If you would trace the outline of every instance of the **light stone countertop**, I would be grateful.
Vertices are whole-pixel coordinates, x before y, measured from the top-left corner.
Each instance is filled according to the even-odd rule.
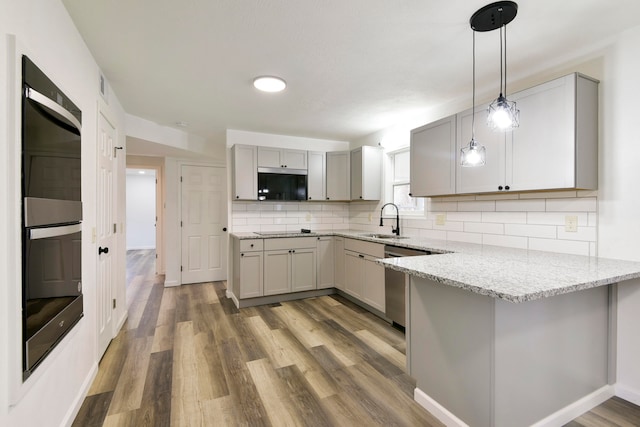
[[[385,267],[454,287],[516,303],[538,299],[620,282],[640,277],[640,262],[636,262],[602,258],[465,243],[415,237],[400,239],[384,239],[364,236],[373,232],[351,230],[332,230],[308,233],[289,233],[262,235],[251,233],[235,233],[231,235],[239,239],[325,236],[340,236],[401,247],[431,251],[434,255],[384,259],[376,261]]]

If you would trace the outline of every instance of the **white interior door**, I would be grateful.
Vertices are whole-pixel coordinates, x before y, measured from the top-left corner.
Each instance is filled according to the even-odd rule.
[[[227,229],[226,194],[226,169],[218,167],[192,166],[184,165],[182,169],[181,185],[182,203],[182,284],[226,280],[227,256]]]
[[[97,279],[97,311],[98,345],[99,357],[103,355],[113,336],[113,288],[115,280],[114,275],[116,258],[114,254],[116,250],[115,223],[115,168],[114,147],[116,139],[116,131],[114,126],[101,111],[99,115],[98,133],[97,220],[97,242],[98,246]]]

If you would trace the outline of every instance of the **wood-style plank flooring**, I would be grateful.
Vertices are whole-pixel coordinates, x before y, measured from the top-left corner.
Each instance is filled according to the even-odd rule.
[[[405,373],[405,336],[371,314],[337,295],[238,310],[225,296],[224,282],[220,282],[164,288],[164,277],[154,275],[153,251],[142,253],[128,252],[127,291],[129,317],[119,334],[111,343],[100,364],[99,371],[73,425],[78,426],[338,426],[433,426],[441,424],[411,399],[415,383]],[[614,398],[570,423],[569,427],[594,426],[640,426],[640,408],[618,398]]]

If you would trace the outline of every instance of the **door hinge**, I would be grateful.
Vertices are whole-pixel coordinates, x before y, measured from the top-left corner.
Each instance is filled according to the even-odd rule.
[[[113,225],[113,233],[116,234],[117,232],[117,225],[115,222]]]
[[[181,273],[183,270],[183,266],[181,266],[180,269]]]
[[[180,178],[180,182],[183,182],[183,178],[182,175]]]
[[[116,309],[117,303],[116,305],[116,300],[115,298],[112,300],[113,304],[113,309]]]
[[[156,252],[155,256],[156,260],[158,258],[158,254]]]

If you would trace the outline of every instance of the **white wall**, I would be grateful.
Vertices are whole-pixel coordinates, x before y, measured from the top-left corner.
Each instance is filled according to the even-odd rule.
[[[0,223],[2,228],[0,248],[0,284],[0,336],[0,425],[25,427],[34,426],[56,426],[70,421],[74,416],[97,369],[96,305],[96,247],[90,237],[96,226],[96,161],[99,69],[61,2],[48,0],[3,1],[3,10],[0,16],[0,62],[0,86],[2,93],[0,100],[0,129],[4,132],[0,160],[1,177],[0,182]],[[82,160],[83,236],[83,277],[85,304],[85,315],[26,382],[22,383],[21,353],[20,276],[20,126],[20,56],[26,53],[83,111]],[[109,108],[119,125],[124,122],[124,114],[115,94],[109,93]],[[116,262],[120,264],[116,276],[119,288],[116,292],[120,296],[124,291],[123,257],[116,256]],[[124,133],[118,132],[118,145],[125,146]],[[124,174],[124,161],[117,163],[119,174]],[[123,234],[117,244],[118,248],[124,248]],[[118,181],[117,186],[123,186],[124,182]],[[118,222],[124,222],[123,217],[118,217]]]
[[[638,133],[638,110],[637,102],[640,97],[640,57],[637,52],[640,41],[640,26],[621,34],[619,39],[605,55],[605,70],[601,85],[601,124],[599,202],[599,226],[598,243],[600,256],[640,261],[640,193],[638,187],[640,180],[639,157],[635,151],[640,144]],[[618,316],[617,359],[618,393],[623,397],[640,405],[640,334],[637,329],[640,324],[640,280],[619,284],[618,295]]]
[[[156,178],[154,170],[147,170],[144,175],[134,174],[127,173],[126,180],[126,234],[127,250],[144,249],[154,249],[156,246]]]

